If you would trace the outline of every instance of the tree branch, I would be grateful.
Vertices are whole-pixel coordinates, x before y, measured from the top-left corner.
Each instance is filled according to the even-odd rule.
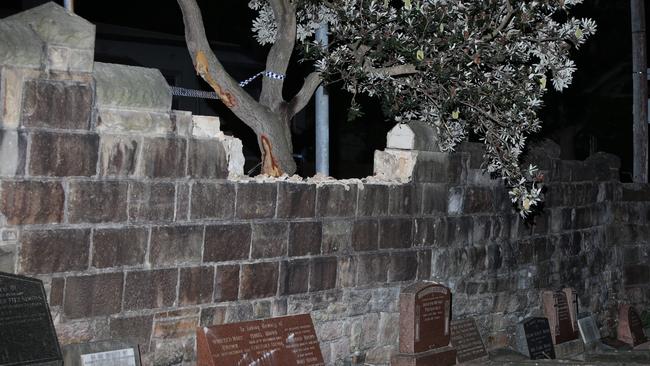
[[[365,71],[377,73],[386,76],[398,76],[414,74],[418,73],[418,72],[415,66],[411,64],[405,64],[403,65],[399,65],[388,67],[377,68],[370,66],[364,67]]]
[[[296,7],[295,3],[289,0],[270,0],[271,6],[273,10],[277,27],[276,39],[267,57],[266,66],[266,71],[270,71],[281,74],[286,74],[287,69],[291,55],[294,49],[296,38]],[[283,101],[282,92],[284,81],[269,78],[265,76],[263,82],[260,98],[260,103],[274,111],[278,111]]]
[[[511,21],[514,16],[515,10],[511,4],[510,0],[506,0],[506,6],[507,12],[504,18],[499,25],[497,29],[493,31],[490,35],[482,41],[488,42],[494,39],[509,25]]]
[[[268,112],[258,103],[228,74],[212,51],[206,36],[200,10],[195,0],[177,0],[182,11],[185,28],[185,36],[189,52],[197,72],[213,89],[222,101],[234,114],[255,131],[259,131],[264,122],[263,118]]]
[[[292,117],[299,112],[305,107],[312,97],[317,88],[321,83],[322,81],[320,72],[313,72],[307,76],[301,89],[292,99],[289,104],[289,116]]]

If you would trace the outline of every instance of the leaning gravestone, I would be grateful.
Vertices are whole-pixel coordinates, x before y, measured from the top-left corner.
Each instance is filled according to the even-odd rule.
[[[619,315],[617,332],[619,340],[634,347],[640,346],[648,341],[643,329],[642,321],[638,313],[634,307],[627,304],[624,304],[619,307]]]
[[[485,361],[489,359],[482,339],[475,321],[472,317],[465,319],[451,321],[451,344],[456,350],[457,354],[456,359],[458,363],[478,360]]]
[[[323,366],[324,362],[310,314],[297,315],[198,328],[197,333],[198,366],[216,366],[227,365],[250,366],[256,365],[275,366]]]
[[[76,344],[67,345],[63,347],[63,357],[65,366],[139,366],[141,365],[138,345],[116,340],[107,340],[88,343]]]
[[[548,320],[547,318],[539,317],[528,318],[518,324],[516,335],[516,346],[518,351],[532,359],[555,359],[555,352]]]
[[[600,332],[595,320],[592,315],[588,315],[578,320],[578,324],[581,336],[584,344],[587,345],[591,345],[600,342],[601,336]]]
[[[551,334],[555,348],[556,356],[560,358],[577,354],[584,352],[584,343],[579,339],[579,331],[577,321],[577,316],[578,312],[577,305],[577,297],[575,291],[569,287],[564,289],[555,291],[549,290],[543,292],[542,296],[544,313],[548,320],[551,330]]]
[[[391,360],[391,366],[430,366],[437,365],[441,366],[452,365],[456,364],[456,351],[451,345],[451,330],[450,326],[451,312],[451,294],[450,289],[440,284],[429,282],[419,282],[403,289],[400,295],[400,310],[399,353],[393,356]]]
[[[42,281],[32,278],[0,272],[0,365],[21,365],[58,366],[63,364],[60,349],[48,306]]]

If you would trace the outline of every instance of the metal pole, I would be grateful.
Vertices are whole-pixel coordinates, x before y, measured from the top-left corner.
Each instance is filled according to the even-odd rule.
[[[74,0],[64,0],[64,5],[65,9],[72,13],[74,12]]]
[[[317,90],[315,95],[316,133],[316,172],[325,175],[329,175],[329,98],[326,89],[321,85]],[[316,41],[320,43],[326,47],[328,43],[328,28],[327,23],[323,23],[316,33]]]
[[[633,160],[633,181],[636,183],[648,183],[648,88],[646,46],[645,8],[644,4],[645,0],[631,0],[631,17],[633,60],[633,149],[634,153]]]

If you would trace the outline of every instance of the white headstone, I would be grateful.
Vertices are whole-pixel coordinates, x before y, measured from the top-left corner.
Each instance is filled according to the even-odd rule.
[[[582,339],[585,345],[588,345],[600,341],[601,337],[598,327],[592,315],[578,319],[578,325]]]

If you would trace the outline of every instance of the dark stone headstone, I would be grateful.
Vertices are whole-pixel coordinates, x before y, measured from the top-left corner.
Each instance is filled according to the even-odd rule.
[[[457,353],[456,359],[458,363],[476,360],[487,360],[488,356],[482,339],[475,321],[473,318],[468,318],[461,320],[455,320],[451,322],[451,342]]]
[[[4,273],[0,273],[0,365],[36,365],[47,366],[62,365],[62,357],[54,327],[52,321],[42,281],[32,278]]]
[[[578,338],[577,322],[576,325],[575,331],[574,329],[572,318],[572,311],[567,298],[566,294],[563,290],[557,291],[549,291],[551,290],[542,292],[543,307],[545,316],[548,320],[551,329],[551,333],[553,344],[558,344],[573,340]],[[577,317],[577,311],[575,316],[573,317]]]
[[[393,356],[391,362],[392,366],[431,365],[453,365],[456,361],[456,351],[451,345],[451,330],[450,326],[451,312],[451,294],[450,289],[440,284],[429,282],[419,282],[403,289],[400,295],[400,312],[399,349],[400,353]]]
[[[141,366],[140,353],[137,344],[132,344],[127,342],[112,340],[107,341],[102,341],[87,343],[67,345],[63,347],[63,356],[65,366],[103,366],[107,365],[114,366]]]
[[[555,359],[555,352],[551,335],[551,331],[548,319],[541,317],[528,318],[518,324],[516,338],[516,344],[518,351],[532,359]]]
[[[642,344],[648,342],[648,340],[644,332],[641,319],[638,313],[634,307],[627,304],[624,304],[619,307],[619,315],[617,332],[619,340],[634,347]]]
[[[302,314],[275,318],[197,328],[197,352],[199,365],[232,365],[249,366],[261,364],[271,366],[325,366],[310,314]]]

